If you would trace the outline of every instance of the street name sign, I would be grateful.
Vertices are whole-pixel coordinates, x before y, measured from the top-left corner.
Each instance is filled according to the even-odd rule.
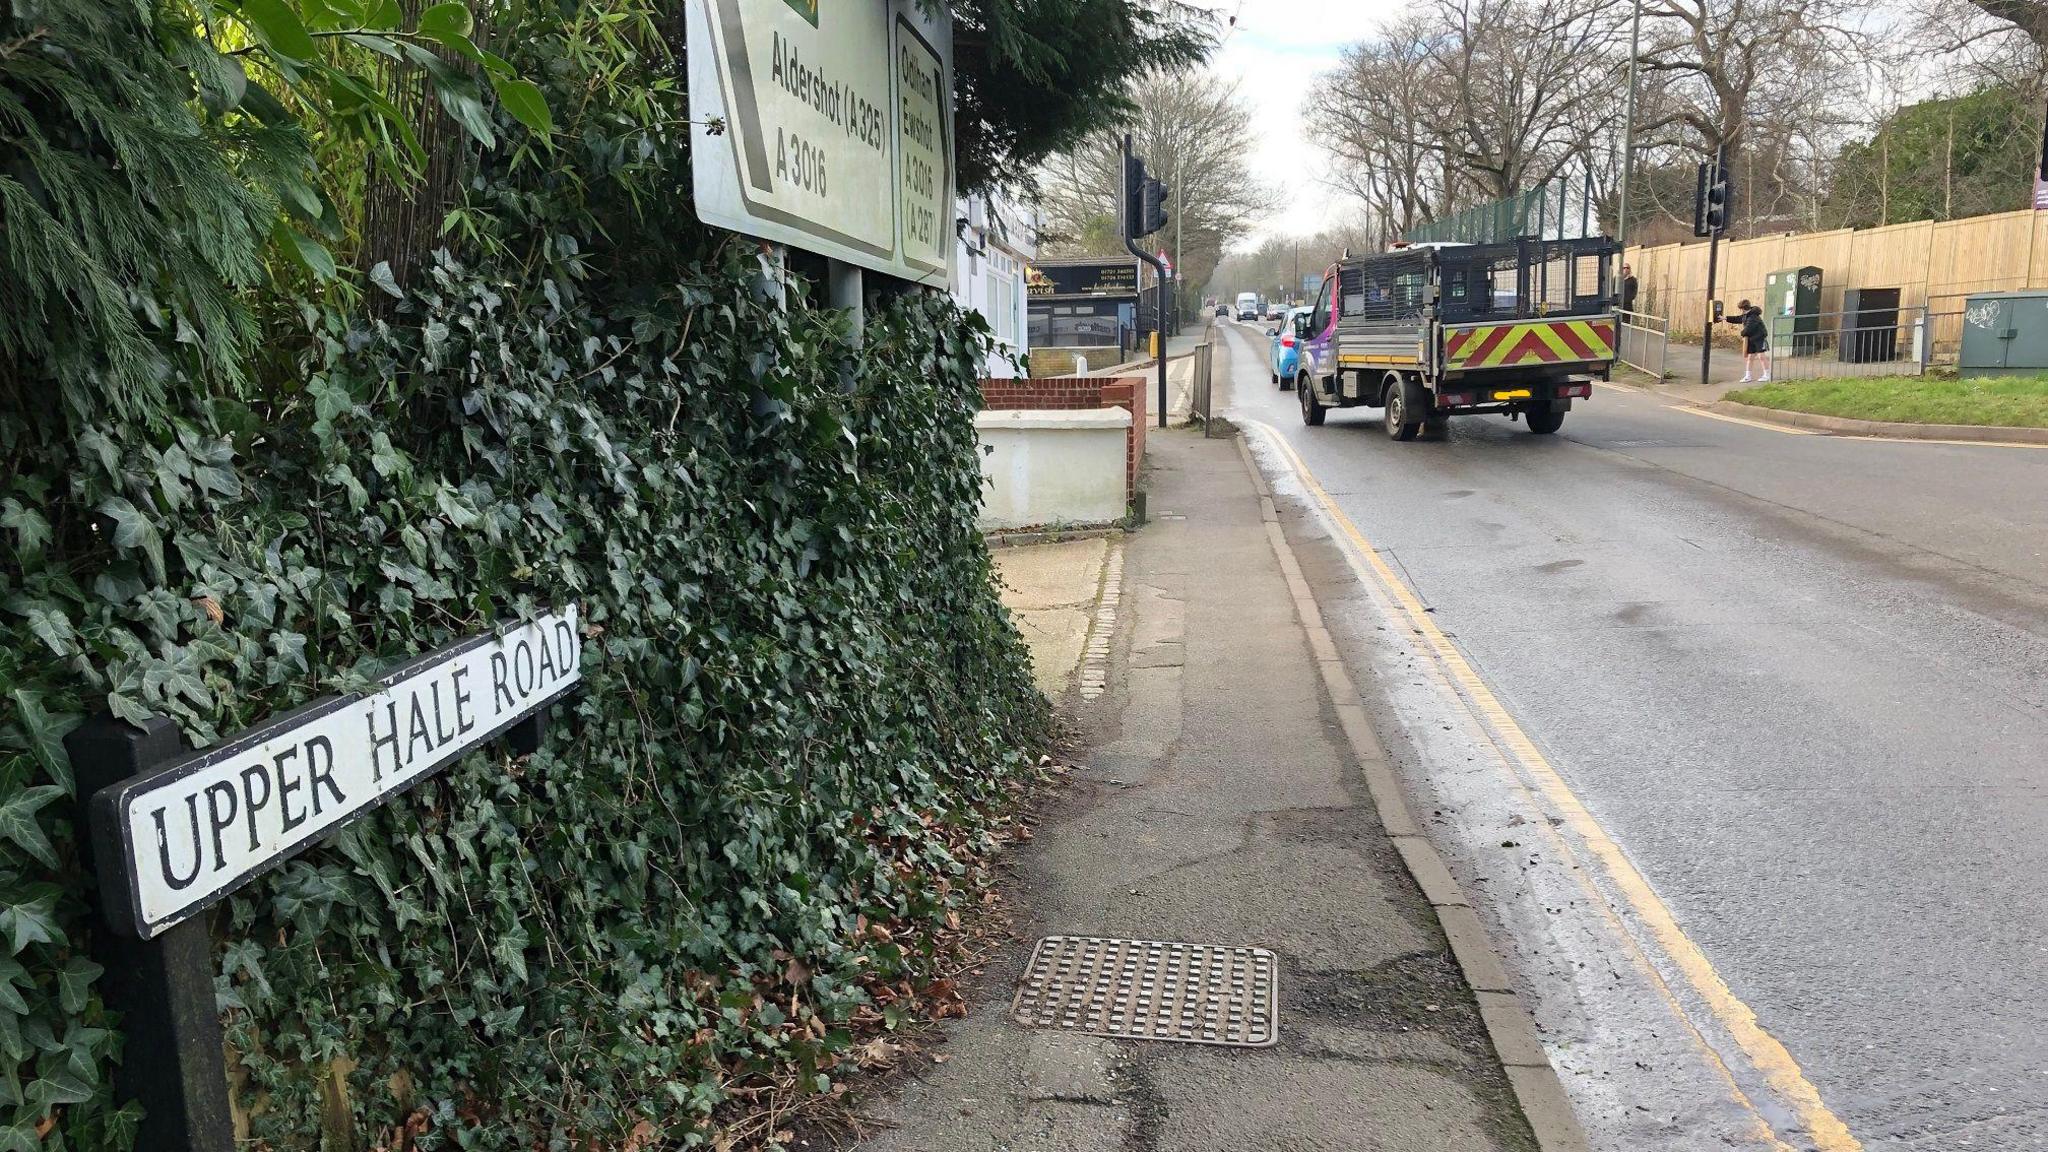
[[[513,726],[571,689],[580,679],[580,636],[574,605],[496,633],[477,636],[415,659],[382,677],[375,691],[317,701],[208,748],[99,789],[90,800],[92,831],[108,921],[141,939],[150,940]]]
[[[686,9],[693,189],[697,213],[705,222],[907,279],[938,285],[949,284],[954,253],[951,26],[942,9],[912,0],[689,0]]]

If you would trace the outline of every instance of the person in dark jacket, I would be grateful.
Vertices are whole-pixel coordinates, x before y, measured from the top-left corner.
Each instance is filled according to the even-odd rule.
[[[1759,308],[1745,299],[1738,302],[1736,315],[1725,318],[1725,322],[1739,327],[1743,345],[1745,370],[1741,382],[1762,382],[1771,380],[1768,353],[1768,334]]]
[[[1638,280],[1629,264],[1622,264],[1621,269],[1621,280],[1620,291],[1621,311],[1632,313],[1636,311],[1636,300],[1638,292]]]

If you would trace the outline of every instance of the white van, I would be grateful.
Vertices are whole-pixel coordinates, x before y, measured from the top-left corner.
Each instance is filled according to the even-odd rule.
[[[1259,313],[1259,299],[1256,293],[1247,292],[1238,294],[1235,303],[1236,319],[1241,320],[1257,320]]]

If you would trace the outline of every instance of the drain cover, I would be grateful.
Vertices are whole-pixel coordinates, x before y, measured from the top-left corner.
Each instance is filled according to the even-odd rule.
[[[1256,1047],[1270,1046],[1277,1041],[1277,974],[1274,954],[1267,949],[1055,935],[1039,940],[1012,1009],[1013,1020],[1028,1026],[1066,1029],[1108,1037]]]

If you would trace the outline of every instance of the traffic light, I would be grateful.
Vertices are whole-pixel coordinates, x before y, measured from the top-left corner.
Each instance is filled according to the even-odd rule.
[[[1127,239],[1133,239],[1146,234],[1141,225],[1144,218],[1144,204],[1143,191],[1148,179],[1142,159],[1126,152],[1124,156],[1123,209],[1123,231]]]
[[[1150,235],[1163,229],[1169,221],[1164,202],[1169,188],[1159,179],[1147,177],[1142,184],[1142,210],[1140,235]]]
[[[1127,239],[1134,239],[1152,234],[1164,228],[1168,218],[1164,205],[1168,189],[1164,183],[1148,175],[1142,159],[1126,153],[1124,175],[1124,230]]]
[[[1730,182],[1726,168],[1718,163],[1703,162],[1698,165],[1694,229],[1695,236],[1705,237],[1726,231],[1729,216]]]

